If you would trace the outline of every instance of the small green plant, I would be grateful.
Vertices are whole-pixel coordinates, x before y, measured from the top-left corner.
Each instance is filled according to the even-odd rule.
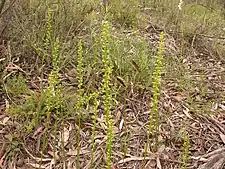
[[[78,91],[79,95],[82,95],[83,93],[83,88],[82,90],[83,83],[83,79],[84,73],[83,75],[84,70],[83,65],[83,53],[82,40],[80,40],[78,44],[78,51],[77,66],[77,70],[78,86]]]
[[[110,86],[111,76],[113,68],[112,61],[111,62],[109,43],[110,39],[109,26],[109,22],[107,21],[105,21],[102,36],[102,53],[103,71],[104,73],[102,83],[102,88],[103,100],[105,116],[106,123],[107,129],[107,169],[110,169],[111,167],[111,161],[112,147],[113,135],[112,131],[113,123],[111,119],[111,115],[112,97],[112,91]]]
[[[160,35],[160,39],[158,51],[158,55],[157,57],[155,70],[153,74],[153,102],[152,104],[149,128],[149,134],[152,134],[155,138],[155,143],[157,147],[158,141],[157,133],[159,133],[159,127],[160,123],[158,105],[159,100],[159,96],[161,92],[161,88],[160,90],[161,84],[161,73],[162,69],[163,53],[164,36],[164,32],[163,31]]]
[[[77,66],[77,70],[78,88],[77,95],[78,99],[76,103],[76,109],[78,117],[78,133],[77,144],[78,142],[77,151],[77,168],[80,168],[80,161],[79,163],[80,157],[80,144],[81,140],[80,136],[81,132],[81,111],[85,101],[84,98],[83,81],[84,72],[83,61],[83,50],[82,41],[81,39],[78,43],[78,49]]]
[[[20,72],[19,75],[14,75],[12,74],[10,78],[10,76],[6,78],[5,79],[5,83],[3,83],[5,88],[4,88],[6,93],[8,96],[9,97],[24,97],[22,96],[27,97],[25,96],[31,94],[31,90],[30,92],[29,88],[26,83],[26,79]]]
[[[6,152],[7,156],[5,157],[4,161],[7,161],[14,158],[15,160],[15,156],[19,153],[21,152],[21,146],[22,148],[21,144],[22,145],[18,139],[19,138],[17,138],[11,133],[9,133],[5,135],[5,138],[8,140],[9,144],[6,150]]]
[[[159,127],[160,123],[158,105],[159,101],[159,97],[161,89],[160,90],[161,84],[161,74],[162,68],[163,54],[164,36],[164,32],[161,32],[160,37],[158,52],[158,53],[155,65],[155,69],[153,73],[153,97],[151,111],[150,110],[149,128],[147,142],[145,149],[145,153],[144,157],[146,157],[148,149],[148,147],[150,143],[150,136],[152,136],[153,140],[152,142],[155,149],[157,149],[158,143],[158,139]]]
[[[184,127],[183,140],[184,138],[183,149],[181,160],[182,158],[182,164],[181,169],[187,169],[187,164],[190,159],[190,142],[189,137],[187,133],[186,126]]]
[[[92,94],[91,98],[92,97],[93,98],[94,110],[93,122],[92,133],[91,140],[92,146],[91,161],[91,168],[92,168],[94,164],[94,160],[95,146],[96,148],[95,143],[96,130],[97,126],[98,112],[99,103],[100,104],[98,100],[99,93],[95,92],[97,93]]]
[[[123,159],[125,159],[127,154],[128,148],[128,143],[130,135],[130,132],[128,131],[126,132],[125,132],[121,139],[123,150]]]
[[[52,12],[51,8],[48,8],[47,13],[47,19],[45,28],[44,43],[44,47],[42,59],[42,66],[46,60],[46,57],[48,53],[52,40],[52,32],[53,32],[52,28],[53,30],[52,25]]]
[[[47,96],[46,104],[47,110],[47,112],[51,112],[54,110],[56,110],[57,114],[58,112],[61,108],[63,104],[62,99],[61,88],[59,76],[59,68],[58,64],[59,52],[59,42],[60,44],[58,37],[54,43],[52,54],[52,59],[53,69],[49,75],[48,83],[49,85],[46,92]]]
[[[57,38],[53,45],[52,58],[53,69],[49,75],[48,82],[49,85],[46,91],[46,100],[45,104],[46,110],[46,115],[45,132],[43,144],[43,150],[45,150],[47,141],[47,132],[49,128],[50,123],[50,119],[51,115],[53,112],[56,113],[57,116],[61,116],[63,112],[62,113],[63,103],[63,97],[62,95],[60,82],[59,75],[58,59],[59,55],[59,39]]]

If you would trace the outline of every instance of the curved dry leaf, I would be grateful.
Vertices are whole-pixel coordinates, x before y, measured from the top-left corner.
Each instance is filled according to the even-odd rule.
[[[125,87],[126,87],[125,81],[122,77],[118,76],[116,76],[117,80]]]
[[[198,169],[222,169],[223,165],[224,167],[225,159],[225,154],[223,153],[219,154],[214,155],[208,159],[206,163],[202,165],[200,165]]]
[[[153,160],[156,158],[152,157],[145,157],[147,158],[141,157],[133,157],[135,156],[127,158],[126,158],[119,161],[118,164],[121,164],[126,163],[132,161],[136,161],[149,160]]]
[[[141,71],[139,66],[132,58],[131,62],[137,72],[141,73]]]
[[[6,98],[5,101],[6,113],[8,111],[10,107],[9,102]]]
[[[119,127],[120,132],[121,131],[123,127],[124,120],[123,118],[120,122]]]
[[[0,167],[3,167],[4,160],[6,156],[6,152],[0,159]]]
[[[223,110],[225,110],[225,105],[221,104],[219,104],[219,107]]]
[[[180,102],[184,100],[185,98],[184,94],[180,93],[177,93],[174,95],[170,97],[179,102]]]
[[[63,132],[64,136],[63,141],[64,141],[64,145],[67,145],[69,139],[70,133],[69,128],[68,130],[65,126],[63,131],[64,133]]]
[[[10,118],[11,117],[5,117],[3,120],[2,125],[6,125],[6,124]]]
[[[77,150],[68,150],[70,151],[66,154],[72,156],[77,156]],[[79,155],[89,154],[92,153],[88,150],[80,150]]]
[[[5,58],[1,58],[0,61],[1,62],[7,59]]]
[[[224,144],[225,144],[225,135],[223,134],[221,134],[219,135]]]
[[[156,160],[157,167],[158,169],[162,169],[162,167],[159,157],[157,157]]]
[[[193,119],[189,113],[189,109],[187,107],[183,106],[185,109],[183,109],[183,113],[190,119]]]
[[[28,165],[32,166],[34,168],[47,169],[49,168],[49,164],[43,165],[31,163],[25,163]]]
[[[33,136],[34,139],[35,136],[43,131],[43,127],[42,126],[38,128],[37,129],[34,133]]]
[[[23,146],[24,149],[30,157],[38,162],[42,161],[43,162],[51,161],[53,159],[51,158],[41,158],[35,157],[28,151],[24,145]]]

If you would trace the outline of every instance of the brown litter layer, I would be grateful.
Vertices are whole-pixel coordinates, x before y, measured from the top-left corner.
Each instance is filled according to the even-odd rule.
[[[181,157],[184,142],[183,138],[184,126],[186,126],[187,135],[189,136],[190,140],[190,153],[191,151],[190,157],[191,159],[188,163],[189,168],[199,168],[210,166],[211,168],[215,167],[216,168],[220,167],[221,169],[224,162],[224,155],[225,133],[225,114],[209,115],[205,115],[195,114],[189,111],[187,107],[177,102],[171,101],[171,104],[167,104],[165,109],[160,112],[165,112],[165,115],[161,114],[162,119],[162,123],[160,128],[160,132],[159,139],[162,143],[157,153],[151,153],[152,155],[148,157],[147,163],[144,168],[180,168],[182,164]],[[120,161],[120,168],[136,168],[138,169],[142,167],[144,159],[143,158],[143,154],[144,146],[146,141],[147,133],[147,125],[144,121],[138,120],[135,124],[127,126],[128,130],[133,133],[127,144],[127,154],[128,154],[124,160]],[[168,109],[169,106],[171,111],[168,115],[166,113]],[[148,113],[149,112],[142,113],[143,117],[145,113],[147,119]]]
[[[147,120],[149,116],[149,111],[132,113],[132,110],[137,110],[141,107],[147,107],[148,100],[149,92],[144,100],[139,100],[137,95],[132,95],[132,104],[136,105],[135,109],[131,108],[125,116],[121,111],[119,118],[114,126],[113,160],[113,164],[112,168],[119,169],[139,169],[143,166],[147,169],[153,169],[158,168],[167,169],[171,168],[176,169],[180,168],[182,164],[181,155],[183,151],[183,146],[184,142],[183,135],[185,125],[188,137],[190,138],[190,159],[188,163],[188,168],[199,169],[210,169],[214,167],[216,169],[222,169],[225,159],[224,155],[225,151],[225,114],[209,115],[201,115],[190,112],[186,106],[182,102],[176,101],[171,101],[169,105],[161,104],[161,119],[160,132],[158,136],[159,140],[159,146],[157,152],[148,150],[148,154],[146,158],[143,156],[146,143],[148,127]],[[53,127],[49,131],[47,149],[41,154],[41,149],[44,127],[42,126],[32,133],[25,137],[24,142],[19,146],[20,151],[16,153],[13,161],[3,161],[7,156],[5,146],[1,152],[1,160],[3,168],[9,165],[20,167],[19,163],[22,159],[23,168],[52,168],[63,168],[64,165],[68,168],[76,168],[76,164],[77,150],[73,148],[77,146],[76,137],[77,127],[74,122],[68,120],[57,132],[56,139],[53,134]],[[105,123],[101,115],[98,120],[97,133],[95,139],[95,152],[93,158],[94,164],[93,168],[104,168],[106,161],[106,130]],[[80,162],[81,168],[89,169],[91,165],[91,154],[92,150],[91,137],[91,123],[85,122],[81,131],[81,139]],[[0,119],[6,126],[1,127],[1,133],[13,132],[13,128],[9,126],[15,126],[10,118],[5,115]],[[64,145],[62,145],[62,134],[64,141]],[[168,103],[170,97],[167,94]],[[4,137],[1,137],[1,142],[3,141]],[[167,106],[171,107],[169,110]],[[9,142],[5,142],[9,145]]]
[[[212,56],[197,56],[197,55],[192,57],[192,59],[187,59],[187,64],[190,65],[190,77],[192,81],[193,87],[193,88],[188,91],[189,98],[192,98],[186,103],[189,105],[195,105],[191,108],[193,112],[202,113],[221,113],[221,114],[225,113],[225,63],[222,62],[216,58]]]

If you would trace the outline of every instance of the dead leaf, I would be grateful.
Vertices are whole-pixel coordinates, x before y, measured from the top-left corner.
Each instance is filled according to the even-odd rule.
[[[214,155],[209,158],[208,158],[207,162],[202,165],[200,165],[198,169],[222,169],[222,168],[224,165],[225,159],[224,157],[225,153],[223,152],[224,153]]]
[[[51,156],[53,157],[57,160],[60,158],[57,151],[56,153],[55,151],[55,153],[52,151],[48,151],[47,153]],[[53,160],[54,160],[54,159],[53,158]]]
[[[0,159],[0,167],[2,167],[3,169],[4,158],[5,160],[6,152]]]
[[[161,145],[158,150],[157,153],[159,155],[161,155],[165,149],[165,145]]]
[[[49,164],[43,165],[31,163],[26,163],[26,164],[31,166],[35,168],[39,168],[44,169],[50,168],[49,167],[48,168]]]
[[[121,110],[117,111],[115,122],[115,123],[119,123],[118,122],[121,118],[121,111],[119,111]]]
[[[147,164],[146,163],[145,168],[150,167],[151,169],[156,168],[157,165],[156,160],[149,160]]]
[[[7,72],[8,71],[19,70],[22,72],[24,72],[20,67],[14,64],[13,66],[8,66],[5,68]]]
[[[5,60],[7,58],[1,58],[0,61],[1,62]]]
[[[70,151],[66,154],[72,156],[77,156],[77,150],[68,150]],[[90,151],[88,150],[80,150],[79,154],[81,155],[86,154],[90,154]]]
[[[69,128],[68,130],[65,126],[64,128],[64,132],[63,130],[64,134],[64,138],[63,142],[64,140],[64,145],[67,145],[69,139],[70,133]]]
[[[156,160],[157,167],[158,169],[162,169],[161,163],[159,157],[157,157]]]
[[[193,119],[189,113],[189,109],[187,107],[183,106],[184,107],[183,112],[189,119]]]
[[[179,102],[180,102],[184,100],[185,98],[185,96],[181,93],[177,93],[174,95],[170,97]]]
[[[23,144],[24,151],[25,150],[30,157],[38,162],[42,161],[43,162],[47,162],[53,160],[50,158],[42,158],[34,157],[27,149]]]
[[[223,110],[225,110],[225,105],[221,104],[219,104],[219,107]]]
[[[142,157],[138,157],[132,156],[133,157],[126,158],[119,161],[118,164],[121,164],[126,163],[132,161],[136,161],[149,160],[153,160],[156,158],[152,157],[145,157],[147,158]]]
[[[116,76],[117,79],[125,88],[126,86],[124,79],[122,77]]]
[[[218,109],[218,103],[216,103],[212,106],[211,110],[214,111]]]
[[[220,134],[220,137],[224,144],[225,144],[225,135],[224,134]]]
[[[54,152],[50,151],[46,152],[51,156],[54,157]]]
[[[133,60],[131,60],[131,62],[137,72],[141,73],[141,71],[139,65]]]
[[[2,124],[5,125],[6,125],[6,124],[10,118],[11,117],[5,117],[3,120]]]
[[[6,113],[9,109],[10,105],[9,106],[9,102],[6,98],[5,100],[6,109]]]
[[[111,168],[112,169],[118,169],[120,168],[116,165],[112,165]]]
[[[43,129],[43,127],[39,127],[34,133],[33,135],[33,139],[38,133],[41,133]]]
[[[121,131],[123,126],[124,120],[123,118],[120,122],[119,127],[120,132]]]

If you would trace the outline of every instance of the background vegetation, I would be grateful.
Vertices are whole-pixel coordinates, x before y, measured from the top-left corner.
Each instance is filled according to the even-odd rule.
[[[223,146],[225,133],[222,128],[224,124],[220,121],[221,115],[225,110],[225,46],[225,3],[221,0],[122,0],[2,0],[0,4],[0,126],[1,131],[0,162],[1,167],[8,168],[12,166],[34,168],[105,168],[109,169],[128,168],[181,168],[196,167],[200,165],[195,157],[206,153],[209,148],[213,150]],[[213,118],[219,124],[220,128],[212,131],[219,140],[217,144],[210,140],[203,146],[204,138],[208,138],[207,131],[213,127],[205,129],[201,139],[193,139],[201,135],[197,128],[205,127],[206,120],[201,120],[208,117]]]

